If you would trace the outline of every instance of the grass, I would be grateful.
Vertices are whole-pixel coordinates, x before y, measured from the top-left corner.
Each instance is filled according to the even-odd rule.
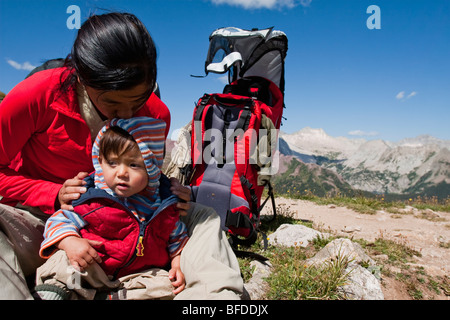
[[[338,289],[345,284],[347,277],[345,270],[349,262],[346,257],[341,257],[331,262],[316,266],[307,266],[305,262],[307,259],[312,257],[323,247],[332,240],[318,237],[306,248],[300,247],[269,246],[265,251],[262,245],[262,236],[259,236],[259,240],[247,250],[263,255],[269,259],[273,267],[271,275],[266,280],[269,285],[269,290],[267,294],[267,299],[278,300],[314,300],[318,299],[325,300],[329,300],[344,299],[343,293]],[[265,234],[269,234],[273,232],[282,224],[302,224],[312,228],[312,222],[297,220],[293,218],[294,214],[291,210],[289,206],[277,206],[277,219],[266,223],[263,222],[261,229]],[[252,275],[253,271],[250,266],[251,259],[239,258],[240,267],[245,282],[249,281]]]
[[[283,300],[337,300],[346,298],[339,288],[346,283],[349,274],[345,271],[349,262],[344,256],[320,266],[307,266],[305,261],[313,256],[335,237],[323,238],[318,237],[305,248],[301,247],[293,247],[271,246],[265,251],[259,241],[246,250],[261,254],[269,259],[273,267],[271,275],[266,280],[269,286],[266,299]],[[403,240],[394,241],[386,239],[382,235],[373,242],[369,242],[365,240],[352,240],[360,244],[371,257],[386,256],[386,260],[379,261],[382,278],[386,276],[402,283],[410,297],[417,300],[426,299],[432,299],[434,295],[444,294],[449,296],[450,286],[450,277],[434,277],[426,274],[424,268],[414,264],[414,257],[420,257],[420,253],[409,246]],[[444,203],[434,203],[428,199],[420,199],[416,202],[409,200],[405,202],[388,202],[381,198],[369,199],[361,197],[354,198],[338,197],[321,198],[309,195],[307,199],[320,204],[344,205],[358,211],[371,214],[379,210],[390,210],[394,212],[409,205],[417,208],[441,211],[450,211],[449,199]],[[289,206],[277,206],[277,219],[270,222],[263,222],[261,229],[264,233],[269,234],[273,232],[283,223],[302,224],[312,228],[312,222],[296,220]],[[250,259],[238,258],[245,283],[251,278],[253,271],[250,267]],[[449,248],[449,243],[443,243],[442,247]]]
[[[343,293],[338,289],[345,284],[348,275],[345,270],[349,262],[347,257],[339,257],[336,260],[316,266],[309,266],[304,262],[318,251],[312,244],[309,248],[295,247],[272,246],[264,252],[259,245],[255,244],[249,250],[263,255],[269,259],[273,267],[271,274],[266,280],[269,285],[269,290],[267,293],[267,299],[276,300],[329,300],[344,299]],[[247,259],[239,258],[242,273],[244,277],[244,281],[248,281],[251,277],[253,271],[249,266],[251,261]]]
[[[346,283],[347,275],[345,271],[349,261],[346,257],[342,257],[319,266],[307,266],[301,258],[304,254],[298,246],[293,248],[286,248],[273,253],[271,260],[275,266],[272,275],[267,279],[270,287],[268,294],[268,299],[287,300],[302,300],[329,299],[333,300],[344,298],[338,288]]]
[[[380,255],[385,254],[388,258],[388,262],[393,265],[402,265],[411,262],[414,256],[421,257],[421,253],[408,246],[407,242],[395,241],[385,239],[381,236],[382,237],[376,239],[375,242],[369,242],[363,239],[356,239],[352,241],[358,242],[361,246],[367,250],[369,250],[372,255]]]

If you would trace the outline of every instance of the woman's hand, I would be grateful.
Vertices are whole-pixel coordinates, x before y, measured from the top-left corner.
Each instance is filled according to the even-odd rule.
[[[177,203],[177,206],[180,210],[180,215],[185,216],[187,215],[187,211],[189,210],[190,206],[189,201],[190,203],[191,197],[191,189],[185,186],[181,185],[178,179],[171,177],[173,178],[170,178],[171,183],[171,187],[170,189],[174,195],[178,196],[180,199],[182,201]]]
[[[169,271],[169,279],[174,287],[173,293],[176,295],[177,294],[184,290],[186,284],[184,275],[182,271],[181,272],[180,261],[180,255],[179,255],[175,257],[174,257],[171,263],[171,268]]]
[[[64,210],[73,210],[73,206],[71,204],[72,201],[78,199],[81,195],[81,194],[85,193],[87,189],[83,186],[87,183],[83,180],[88,176],[88,172],[80,172],[74,178],[66,180],[60,190],[58,194],[58,199],[60,208]]]

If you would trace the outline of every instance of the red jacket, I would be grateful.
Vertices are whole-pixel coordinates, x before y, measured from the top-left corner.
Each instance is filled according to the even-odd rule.
[[[39,72],[23,81],[10,91],[0,105],[0,195],[4,197],[0,202],[14,206],[19,202],[27,206],[39,207],[44,213],[51,214],[55,212],[55,202],[60,188],[66,180],[74,177],[80,172],[90,172],[94,170],[91,156],[92,142],[89,128],[80,115],[76,90],[69,90],[62,95],[58,89],[64,68],[57,68]],[[167,107],[156,95],[152,94],[145,106],[138,111],[135,116],[146,116],[164,120],[166,124],[166,137],[170,126],[170,113]]]
[[[107,275],[111,275],[115,278],[134,273],[154,267],[164,268],[169,265],[170,259],[168,249],[169,237],[179,219],[179,213],[176,205],[178,198],[174,196],[165,199],[149,221],[142,222],[128,209],[116,199],[101,189],[90,188],[81,198],[73,203],[75,212],[80,215],[87,224],[80,232],[83,238],[100,241],[102,245],[94,246],[102,260],[101,266]]]

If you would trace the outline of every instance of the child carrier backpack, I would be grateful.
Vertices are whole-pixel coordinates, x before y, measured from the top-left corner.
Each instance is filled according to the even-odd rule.
[[[284,96],[285,84],[285,59],[288,47],[288,42],[286,34],[284,32],[270,28],[260,30],[256,29],[248,30],[232,27],[216,29],[210,36],[210,43],[206,61],[205,62],[205,73],[228,73],[229,83],[232,83],[238,79],[250,76],[256,76],[264,78],[273,82]]]
[[[277,161],[274,157],[278,139],[277,132],[281,124],[284,105],[284,64],[287,48],[287,36],[282,32],[271,29],[257,30],[245,30],[237,28],[222,28],[213,32],[210,37],[210,44],[205,66],[205,73],[228,73],[229,82],[221,93],[206,94],[199,99],[193,113],[190,131],[190,165],[182,169],[182,173],[187,176],[186,183],[191,186],[194,201],[214,208],[221,219],[221,226],[230,236],[231,245],[251,245],[256,241],[260,223],[260,213],[267,201],[271,199],[274,218],[276,214],[275,200],[270,178]],[[265,187],[268,187],[268,196],[261,205],[261,198]]]

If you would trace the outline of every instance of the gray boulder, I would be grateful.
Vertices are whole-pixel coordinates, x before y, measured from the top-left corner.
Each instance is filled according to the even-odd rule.
[[[384,295],[382,291],[380,281],[367,269],[357,264],[353,264],[348,267],[345,271],[348,275],[347,284],[339,288],[346,298],[352,300],[384,300]]]
[[[272,266],[269,261],[261,262],[256,260],[252,261],[250,265],[253,270],[253,274],[251,279],[244,285],[244,290],[245,288],[243,299],[248,300],[257,300],[264,299],[267,292],[269,288],[267,283],[264,279],[270,275]]]
[[[375,265],[375,261],[368,256],[360,245],[346,238],[340,238],[336,239],[329,243],[323,248],[313,257],[307,260],[305,264],[310,265],[322,263],[328,260],[333,260],[344,257],[348,257],[347,258],[349,262],[358,263],[365,263],[371,266]]]
[[[345,238],[341,238],[333,241],[328,244],[323,248],[313,257],[306,261],[306,265],[317,265],[329,261],[333,261],[339,259],[346,259],[348,264],[344,272],[347,276],[347,283],[343,286],[339,288],[347,299],[358,300],[384,300],[384,296],[379,279],[370,271],[359,264],[362,263],[369,266],[370,270],[377,271],[375,261],[368,256],[359,244]]]
[[[321,232],[307,227],[303,225],[281,224],[275,232],[269,235],[268,244],[276,246],[276,245],[287,246],[296,246],[307,247],[310,241],[314,240],[317,236],[324,236]]]

